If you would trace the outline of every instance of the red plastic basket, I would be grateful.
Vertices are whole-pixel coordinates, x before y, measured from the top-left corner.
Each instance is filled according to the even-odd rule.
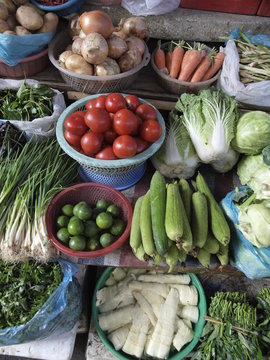
[[[48,66],[50,62],[48,56],[48,47],[46,49],[38,53],[28,57],[24,59],[14,66],[9,66],[0,60],[0,75],[5,77],[12,78],[22,78],[31,76],[40,72]]]
[[[77,184],[70,187],[57,194],[48,207],[45,218],[46,225],[48,236],[54,246],[64,254],[77,258],[92,258],[102,256],[112,252],[120,247],[129,237],[132,219],[133,210],[127,198],[119,191],[107,185],[94,183],[85,183],[81,184]],[[96,201],[102,198],[113,203],[121,209],[123,219],[127,224],[124,233],[115,241],[112,244],[105,248],[93,251],[77,251],[71,249],[59,242],[55,235],[56,233],[56,218],[61,214],[61,209],[65,204],[69,203],[73,205],[81,201],[84,201],[91,205],[95,205]]]

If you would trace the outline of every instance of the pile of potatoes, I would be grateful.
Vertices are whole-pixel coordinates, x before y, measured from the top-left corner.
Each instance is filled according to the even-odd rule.
[[[132,33],[129,30],[123,31],[130,28],[127,26],[122,26],[121,29],[112,27],[108,32],[106,28],[107,35],[101,34],[103,29],[97,32],[96,28],[100,27],[97,19],[97,24],[92,26],[91,22],[95,20],[96,13],[102,13],[101,11],[95,11],[76,16],[69,21],[69,33],[72,38],[72,43],[59,56],[58,61],[60,66],[76,73],[80,74],[102,76],[107,76],[116,75],[130,70],[139,65],[142,61],[145,50],[145,43],[143,40],[148,32]],[[90,25],[87,29],[89,33],[84,33],[82,24],[84,24],[82,17]],[[129,24],[129,20],[134,18],[129,18],[126,23]],[[143,27],[147,28],[144,22]],[[137,26],[138,19],[135,20]],[[140,23],[144,20],[139,19]],[[90,15],[90,19],[86,18]],[[104,14],[97,15],[105,16]]]
[[[54,13],[46,13],[38,8],[27,0],[0,0],[0,33],[6,34],[19,35],[19,36],[32,34],[35,33],[41,33],[55,31],[57,27],[58,23],[58,16]]]

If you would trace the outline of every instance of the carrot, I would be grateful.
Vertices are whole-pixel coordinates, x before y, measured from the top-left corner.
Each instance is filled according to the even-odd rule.
[[[205,81],[211,79],[215,74],[221,67],[223,63],[225,57],[225,53],[221,52],[218,52],[213,59],[212,65],[205,74],[203,78],[202,77],[202,81]]]
[[[170,72],[170,77],[175,78],[178,76],[181,66],[184,55],[184,50],[182,46],[185,43],[182,41],[180,41],[174,49],[172,53],[172,62]]]
[[[171,41],[168,47],[168,50],[166,54],[166,66],[168,70],[169,74],[170,73],[172,61],[172,56],[173,52],[172,51],[173,45]]]
[[[190,81],[193,82],[200,82],[210,67],[212,63],[212,61],[214,50],[210,50],[209,54],[206,54],[205,50],[202,51],[202,55],[204,55],[200,63],[193,74],[193,75]]]
[[[168,74],[168,69],[167,71],[166,64],[165,53],[163,49],[161,47],[161,40],[159,40],[157,49],[155,53],[154,60],[156,65],[159,70],[163,72]]]
[[[199,64],[201,60],[201,53],[199,50],[195,50],[194,49],[190,50],[187,50],[184,55],[181,67],[179,77],[178,75],[178,80],[185,81],[187,81],[188,80],[190,76]]]

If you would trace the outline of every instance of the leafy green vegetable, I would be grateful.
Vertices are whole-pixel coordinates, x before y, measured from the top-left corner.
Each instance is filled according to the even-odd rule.
[[[264,357],[265,355],[267,360],[268,359],[270,358],[270,288],[262,287],[264,288],[261,288],[257,296],[258,303],[257,307],[258,321],[258,327],[259,337],[258,337],[263,353]]]
[[[235,137],[232,142],[232,147],[237,151],[249,155],[255,155],[260,153],[264,147],[270,144],[270,115],[265,112],[261,111],[251,111],[241,116],[237,124]]]
[[[263,160],[264,164],[270,166],[270,145],[266,147],[262,150]]]
[[[240,205],[242,204],[254,193],[253,190],[248,187],[242,190],[237,189],[239,188],[235,188],[235,191],[233,195],[232,199],[235,204]]]
[[[43,305],[61,282],[63,277],[61,266],[57,263],[40,264],[32,261],[12,264],[0,261],[0,329],[5,329],[3,328],[24,324],[31,319],[34,315]]]

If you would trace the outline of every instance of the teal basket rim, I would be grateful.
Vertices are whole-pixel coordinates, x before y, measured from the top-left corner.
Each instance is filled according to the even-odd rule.
[[[156,153],[161,146],[165,138],[166,130],[165,123],[163,117],[156,107],[141,98],[138,99],[143,103],[151,105],[155,110],[157,114],[157,119],[161,125],[162,129],[162,134],[160,138],[155,142],[149,146],[146,150],[138,154],[131,158],[115,160],[101,160],[93,158],[88,157],[78,152],[71,147],[67,142],[64,137],[64,130],[63,132],[65,118],[71,114],[78,109],[84,107],[85,103],[90,100],[96,98],[101,95],[107,95],[110,93],[101,93],[88,96],[75,102],[66,108],[62,113],[59,118],[57,122],[56,129],[56,136],[59,144],[62,149],[71,157],[83,165],[88,166],[107,169],[121,168],[126,167],[138,165],[145,161],[149,158]],[[128,94],[121,93],[124,97]]]
[[[185,358],[195,347],[199,341],[204,327],[205,321],[204,317],[207,313],[207,306],[205,294],[202,286],[200,281],[196,275],[192,273],[187,272],[191,279],[191,284],[197,288],[199,296],[199,301],[198,305],[199,311],[199,319],[195,326],[194,333],[194,337],[192,341],[184,346],[179,352],[176,351],[169,355],[168,360],[181,360]],[[97,291],[103,287],[110,274],[114,267],[109,267],[104,270],[97,283],[95,287],[92,299],[92,311],[93,321],[97,332],[100,338],[103,343],[112,354],[121,360],[135,360],[136,358],[125,353],[120,350],[120,351],[115,350],[115,349],[111,343],[107,338],[107,336],[104,331],[100,328],[98,320],[98,310],[96,306],[96,295]],[[151,359],[151,357],[148,358]]]

